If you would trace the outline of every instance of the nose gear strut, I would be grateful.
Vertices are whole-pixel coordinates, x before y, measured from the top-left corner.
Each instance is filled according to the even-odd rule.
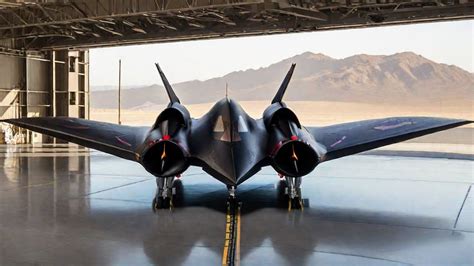
[[[235,196],[236,188],[235,186],[227,186],[229,194],[229,199],[235,199],[236,195]]]

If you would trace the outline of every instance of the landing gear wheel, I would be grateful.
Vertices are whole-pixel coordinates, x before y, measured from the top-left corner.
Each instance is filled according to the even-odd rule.
[[[157,187],[157,191],[154,198],[152,202],[152,208],[155,213],[159,209],[168,209],[166,208],[173,209],[175,201],[179,202],[182,198],[182,188],[183,186],[180,180],[175,180],[174,176],[169,177],[164,177],[166,178],[158,177],[156,179]],[[176,196],[176,200],[174,199]]]
[[[153,198],[152,204],[152,208],[153,212],[156,212],[158,208],[157,200],[156,196],[155,198]]]
[[[301,198],[297,197],[297,198],[290,199],[288,203],[288,210],[293,210],[291,209],[299,210],[303,210],[304,208],[303,202],[302,202]]]
[[[238,204],[237,198],[235,197],[231,197],[230,195],[227,199],[226,203],[228,207],[232,208],[230,209],[234,208],[235,205]]]
[[[172,198],[166,197],[168,198],[159,197],[155,197],[152,202],[152,208],[155,213],[158,209],[166,209],[172,207]]]
[[[288,192],[288,186],[285,180],[280,180],[277,185],[276,191],[277,193],[277,203],[279,207],[284,208],[286,207],[289,199]]]
[[[171,195],[172,193],[172,206],[180,206],[183,204],[184,200],[183,184],[181,180],[180,179],[176,179],[173,181]]]
[[[293,198],[291,202],[291,207],[292,209],[303,210],[304,208],[304,204],[303,202],[301,188],[296,188],[296,197]]]

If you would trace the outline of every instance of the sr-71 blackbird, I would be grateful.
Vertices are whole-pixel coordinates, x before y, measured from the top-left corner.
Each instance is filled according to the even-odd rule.
[[[296,65],[292,65],[268,108],[264,111],[262,119],[254,119],[247,114],[237,102],[226,97],[215,104],[209,112],[199,119],[192,119],[188,111],[180,102],[160,67],[156,64],[170,101],[167,107],[158,116],[152,127],[133,127],[66,117],[48,117],[9,119],[4,122],[71,142],[139,163],[150,173],[155,176],[158,188],[153,203],[153,209],[172,207],[175,177],[180,175],[190,166],[197,166],[226,185],[231,199],[235,197],[235,188],[255,174],[263,167],[271,165],[284,179],[286,195],[290,207],[297,208],[302,207],[301,190],[302,177],[313,171],[318,164],[331,160],[432,133],[467,124],[473,121],[430,117],[396,117],[347,123],[321,127],[303,127],[295,113],[288,108],[282,100]]]

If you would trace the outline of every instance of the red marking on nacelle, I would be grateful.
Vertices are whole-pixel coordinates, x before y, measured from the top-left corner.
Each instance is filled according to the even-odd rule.
[[[87,126],[75,125],[65,125],[63,126],[70,129],[74,129],[85,130],[89,129],[91,128]]]
[[[132,145],[118,136],[116,136],[117,141],[118,141],[123,144],[127,146],[131,147]]]
[[[289,138],[294,141],[294,140],[298,140],[298,137],[294,135],[293,135]]]
[[[170,135],[164,135],[162,139],[166,141],[171,139]]]
[[[277,143],[271,152],[272,157],[274,154],[275,156],[275,154],[282,145],[283,143],[280,141],[281,142]]]
[[[343,137],[331,145],[330,146],[330,147],[334,147],[339,144],[343,142],[346,138],[346,136],[343,136]]]

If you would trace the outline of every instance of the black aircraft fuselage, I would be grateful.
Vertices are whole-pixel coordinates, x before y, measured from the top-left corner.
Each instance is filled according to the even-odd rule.
[[[144,146],[140,152],[141,162],[149,172],[157,176],[171,176],[180,174],[190,165],[200,166],[208,173],[227,185],[232,186],[238,185],[260,170],[262,166],[272,164],[282,175],[289,176],[304,175],[312,171],[319,162],[321,156],[325,151],[323,146],[317,143],[308,131],[301,127],[293,112],[288,109],[283,103],[275,103],[268,108],[262,119],[254,119],[248,115],[238,103],[232,99],[224,98],[216,103],[207,114],[198,119],[191,119],[185,122],[189,114],[181,104],[173,104],[168,107],[177,111],[166,115],[160,116],[148,136]],[[173,158],[167,158],[168,154],[180,154]],[[170,125],[172,120],[181,122]],[[199,154],[190,158],[188,154]],[[295,158],[299,155],[306,159]],[[164,153],[164,165],[162,158]]]
[[[160,67],[156,65],[170,100],[169,105],[160,113],[152,127],[133,127],[66,117],[47,117],[12,119],[2,120],[8,123],[55,137],[140,163],[149,172],[157,177],[157,194],[153,202],[154,209],[172,206],[172,192],[175,187],[174,177],[181,175],[189,166],[201,167],[207,173],[226,184],[232,198],[237,186],[252,176],[265,166],[272,166],[279,175],[285,178],[285,192],[291,203],[296,198],[297,206],[301,206],[301,178],[311,172],[320,163],[443,130],[471,123],[472,121],[431,117],[397,117],[369,120],[319,127],[303,127],[296,114],[287,107],[283,101],[284,94],[289,84],[295,65],[293,64],[269,106],[264,111],[261,119],[255,119],[249,116],[236,101],[226,98],[219,101],[200,119],[192,119],[188,111],[180,102]]]

